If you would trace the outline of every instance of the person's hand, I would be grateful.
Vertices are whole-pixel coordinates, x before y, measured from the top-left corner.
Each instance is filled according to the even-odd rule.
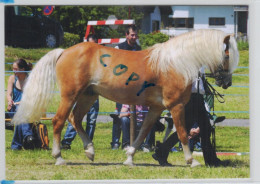
[[[120,118],[125,117],[129,117],[130,115],[130,113],[128,112],[122,112],[121,110],[119,117]]]
[[[12,101],[8,101],[8,103],[7,110],[10,111],[12,107],[14,104],[15,103],[11,100]]]
[[[189,139],[193,138],[198,135],[200,131],[199,127],[197,128],[192,128],[190,131],[190,133],[188,137]]]

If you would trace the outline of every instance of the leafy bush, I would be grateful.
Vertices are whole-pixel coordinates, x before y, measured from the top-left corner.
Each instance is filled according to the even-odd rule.
[[[158,32],[152,32],[154,33],[144,34],[139,34],[139,40],[141,44],[142,49],[147,49],[145,48],[150,47],[157,43],[161,43],[166,41],[169,40],[169,36],[165,34]]]
[[[76,34],[65,32],[64,35],[64,40],[62,46],[63,47],[67,48],[68,47],[72,46],[80,42],[81,40],[80,41],[80,36]]]

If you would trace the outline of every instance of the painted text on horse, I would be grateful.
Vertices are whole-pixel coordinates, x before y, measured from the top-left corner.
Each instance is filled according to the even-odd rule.
[[[128,85],[130,81],[136,81],[140,78],[139,75],[134,72],[133,72],[128,79],[125,84]]]
[[[141,89],[137,94],[137,96],[141,96],[140,95],[146,88],[151,87],[156,85],[153,83],[149,83],[146,81],[144,81],[144,82]]]
[[[113,73],[117,76],[118,76],[124,73],[128,70],[128,67],[126,65],[120,64],[116,66],[115,66],[113,70]],[[119,72],[118,70],[119,68]]]
[[[111,55],[107,54],[102,54],[104,55],[100,56],[100,63],[105,67],[108,65],[104,63],[103,60],[104,57],[111,57]]]

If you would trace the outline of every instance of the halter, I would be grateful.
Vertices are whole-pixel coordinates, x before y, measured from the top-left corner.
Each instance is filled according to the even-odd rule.
[[[209,77],[215,78],[216,82],[216,85],[221,86],[223,84],[225,84],[229,82],[232,75],[233,74],[230,74],[229,70],[224,68],[224,64],[225,66],[226,62],[229,62],[229,44],[226,44],[224,59],[224,63],[218,66],[217,70],[214,73],[208,74],[205,75]]]

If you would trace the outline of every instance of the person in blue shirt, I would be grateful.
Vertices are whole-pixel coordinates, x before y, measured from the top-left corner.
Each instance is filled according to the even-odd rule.
[[[86,132],[90,139],[93,140],[95,128],[96,126],[96,122],[99,110],[99,99],[97,99],[92,106],[87,114],[86,120],[87,122],[86,128]],[[70,122],[69,121],[64,138],[61,143],[61,149],[71,149],[71,144],[77,134],[76,130],[74,128]],[[97,43],[98,41],[98,40],[96,36],[97,35],[92,34],[88,35],[87,40],[88,42],[92,42]]]
[[[9,117],[11,118],[13,117],[15,112],[16,112],[23,94],[23,90],[28,75],[27,71],[29,71],[33,68],[31,63],[27,63],[24,59],[19,59],[13,62],[13,68],[14,74],[9,77],[7,89],[7,93],[6,95],[8,104],[7,109]],[[25,123],[20,124],[15,126],[13,139],[11,145],[11,149],[14,150],[21,150],[22,148],[27,149],[34,149],[34,140],[32,128],[30,124],[25,122]]]

